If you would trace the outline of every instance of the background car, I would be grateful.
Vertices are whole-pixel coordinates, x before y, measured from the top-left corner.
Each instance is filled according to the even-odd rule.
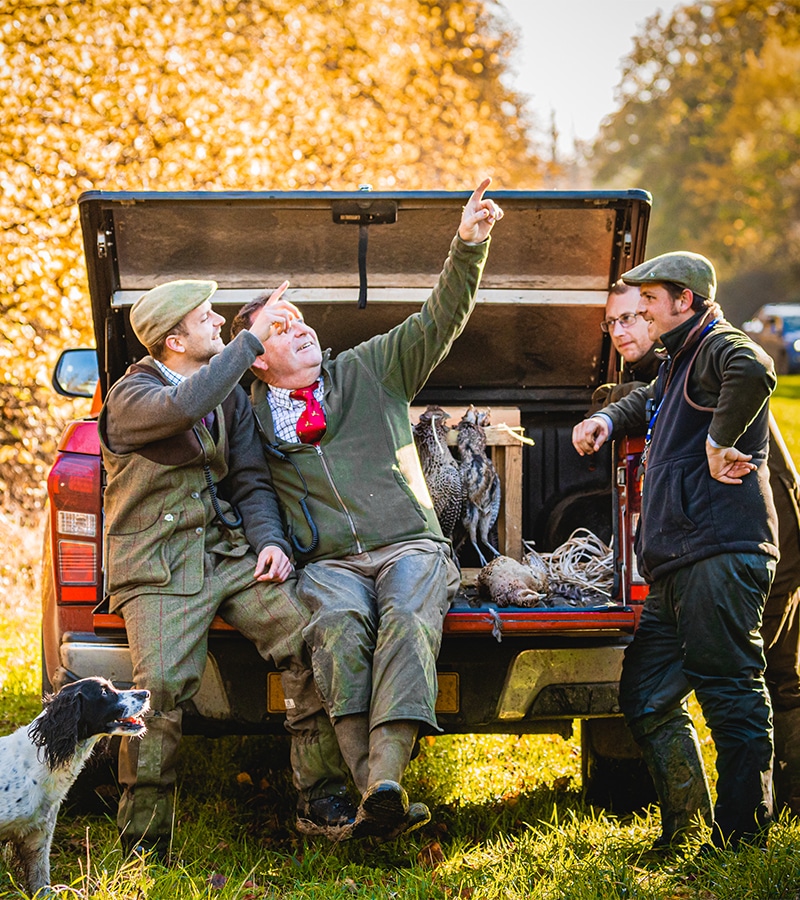
[[[800,302],[767,304],[761,307],[752,318],[743,324],[743,329],[773,357],[777,374],[782,375],[800,372]]]

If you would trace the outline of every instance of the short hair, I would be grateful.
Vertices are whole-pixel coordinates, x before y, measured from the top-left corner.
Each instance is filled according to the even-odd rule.
[[[621,278],[613,284],[609,290],[609,295],[621,295],[627,293],[627,291],[635,288],[637,286],[626,284]]]
[[[692,291],[693,297],[691,308],[692,312],[698,312],[713,305],[708,298],[702,296]],[[661,282],[673,300],[677,300],[681,295],[684,290],[691,290],[683,285],[673,282]]]
[[[149,354],[154,360],[163,361],[166,351],[166,341],[168,337],[173,335],[188,336],[188,331],[184,323],[184,319],[182,319],[172,327],[168,333],[161,338],[152,346],[147,348]]]
[[[252,324],[254,314],[258,312],[267,302],[271,294],[265,291],[256,296],[240,309],[232,321],[230,331],[230,336],[233,340],[241,331],[248,330]]]

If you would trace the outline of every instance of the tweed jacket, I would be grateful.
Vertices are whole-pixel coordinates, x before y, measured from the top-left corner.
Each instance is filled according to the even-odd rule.
[[[244,331],[206,366],[177,386],[167,384],[149,356],[132,366],[108,394],[99,418],[101,449],[107,476],[105,499],[106,592],[111,595],[111,609],[119,608],[130,597],[144,593],[190,595],[199,591],[203,585],[205,552],[238,557],[274,544],[290,554],[268,468],[261,450],[248,397],[237,381],[263,349],[257,338]],[[242,527],[226,528],[216,521],[203,464],[215,484],[223,514],[231,521],[234,507],[242,514]],[[214,410],[214,425],[207,428],[202,419]]]

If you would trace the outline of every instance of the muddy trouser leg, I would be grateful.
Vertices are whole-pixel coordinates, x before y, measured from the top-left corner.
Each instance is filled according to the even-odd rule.
[[[654,587],[661,622],[673,621],[682,655],[683,673],[698,698],[717,750],[717,797],[713,843],[736,847],[741,840],[762,842],[773,815],[772,792],[772,733],[771,710],[764,680],[764,651],[759,631],[764,603],[774,570],[774,561],[761,554],[723,554],[693,563],[662,578]],[[640,702],[639,711],[652,714],[658,710]],[[642,723],[633,721],[632,731],[641,733]]]
[[[762,641],[759,633],[765,601],[774,572],[774,561],[761,554],[724,554],[694,565],[688,570],[682,591],[697,597],[682,633],[697,636],[687,648],[685,670],[698,698],[717,750],[717,797],[713,840],[715,844],[737,846],[740,841],[762,843],[773,818],[772,780],[772,719],[770,702],[764,679],[765,664]]]
[[[369,718],[372,660],[377,627],[372,579],[327,563],[310,563],[300,571],[298,577],[298,595],[311,612],[310,621],[303,633],[310,651],[315,680],[325,700],[327,711],[340,730],[350,728],[351,734],[342,733],[341,750],[360,793],[364,790],[364,761],[368,750]]]
[[[765,647],[766,667],[765,677],[773,708],[775,754],[774,759],[774,788],[776,802],[780,808],[787,808],[795,816],[800,815],[800,676],[798,672],[798,655],[800,647],[800,590],[789,593],[776,593],[774,585],[766,604],[761,632]]]
[[[308,565],[301,571],[298,592],[314,614],[304,634],[311,648],[315,676],[333,718],[368,713],[370,733],[379,726],[398,721],[416,722],[423,731],[438,730],[434,712],[437,689],[435,664],[441,641],[442,626],[457,573],[443,548],[427,552],[406,552],[394,545],[344,562],[330,561]],[[358,753],[358,764],[363,764],[363,752]]]
[[[293,577],[283,584],[253,583],[228,598],[219,609],[220,615],[254,643],[262,657],[280,669],[286,706],[286,727],[292,737],[291,758],[294,784],[301,798],[306,801],[346,793],[347,772],[333,729],[316,686],[302,632],[310,615],[296,594],[296,581]]]
[[[174,791],[182,715],[178,704],[188,699],[197,691],[206,662],[208,629],[214,614],[214,606],[206,592],[191,597],[144,595],[128,601],[122,608],[132,657],[135,687],[150,689],[153,715],[147,719],[148,730],[142,738],[123,739],[120,746],[119,761],[119,780],[123,790],[118,811],[117,823],[125,846],[152,846],[162,851],[168,847],[173,825]]]
[[[691,834],[700,821],[711,822],[711,798],[695,729],[684,703],[692,689],[683,674],[680,644],[669,598],[664,596],[662,583],[658,582],[651,587],[634,640],[626,650],[620,686],[620,703],[633,735],[641,749],[658,794],[663,831],[655,846],[667,846]]]

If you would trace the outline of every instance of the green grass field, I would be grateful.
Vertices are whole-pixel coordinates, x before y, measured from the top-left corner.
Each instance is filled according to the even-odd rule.
[[[292,830],[294,798],[287,769],[288,750],[286,740],[249,737],[216,739],[186,738],[182,747],[172,865],[168,868],[150,860],[126,859],[121,852],[113,819],[115,796],[99,796],[97,812],[85,813],[68,804],[59,819],[52,858],[54,886],[66,898],[258,900],[262,898],[363,898],[509,900],[623,898],[696,898],[700,900],[800,900],[800,823],[783,819],[773,829],[768,850],[724,854],[699,866],[690,852],[666,864],[650,862],[644,854],[660,830],[658,812],[652,808],[638,816],[614,818],[582,801],[580,778],[580,748],[577,740],[546,736],[449,736],[426,740],[405,781],[412,797],[430,804],[434,822],[413,836],[389,844],[347,843],[338,846],[302,839]],[[1,519],[9,549],[0,570],[0,732],[6,733],[31,719],[40,708],[38,573],[41,532],[6,515]],[[795,459],[800,459],[800,376],[783,379],[772,405]],[[12,871],[0,872],[0,897],[20,896]],[[693,706],[713,783],[713,745]]]

